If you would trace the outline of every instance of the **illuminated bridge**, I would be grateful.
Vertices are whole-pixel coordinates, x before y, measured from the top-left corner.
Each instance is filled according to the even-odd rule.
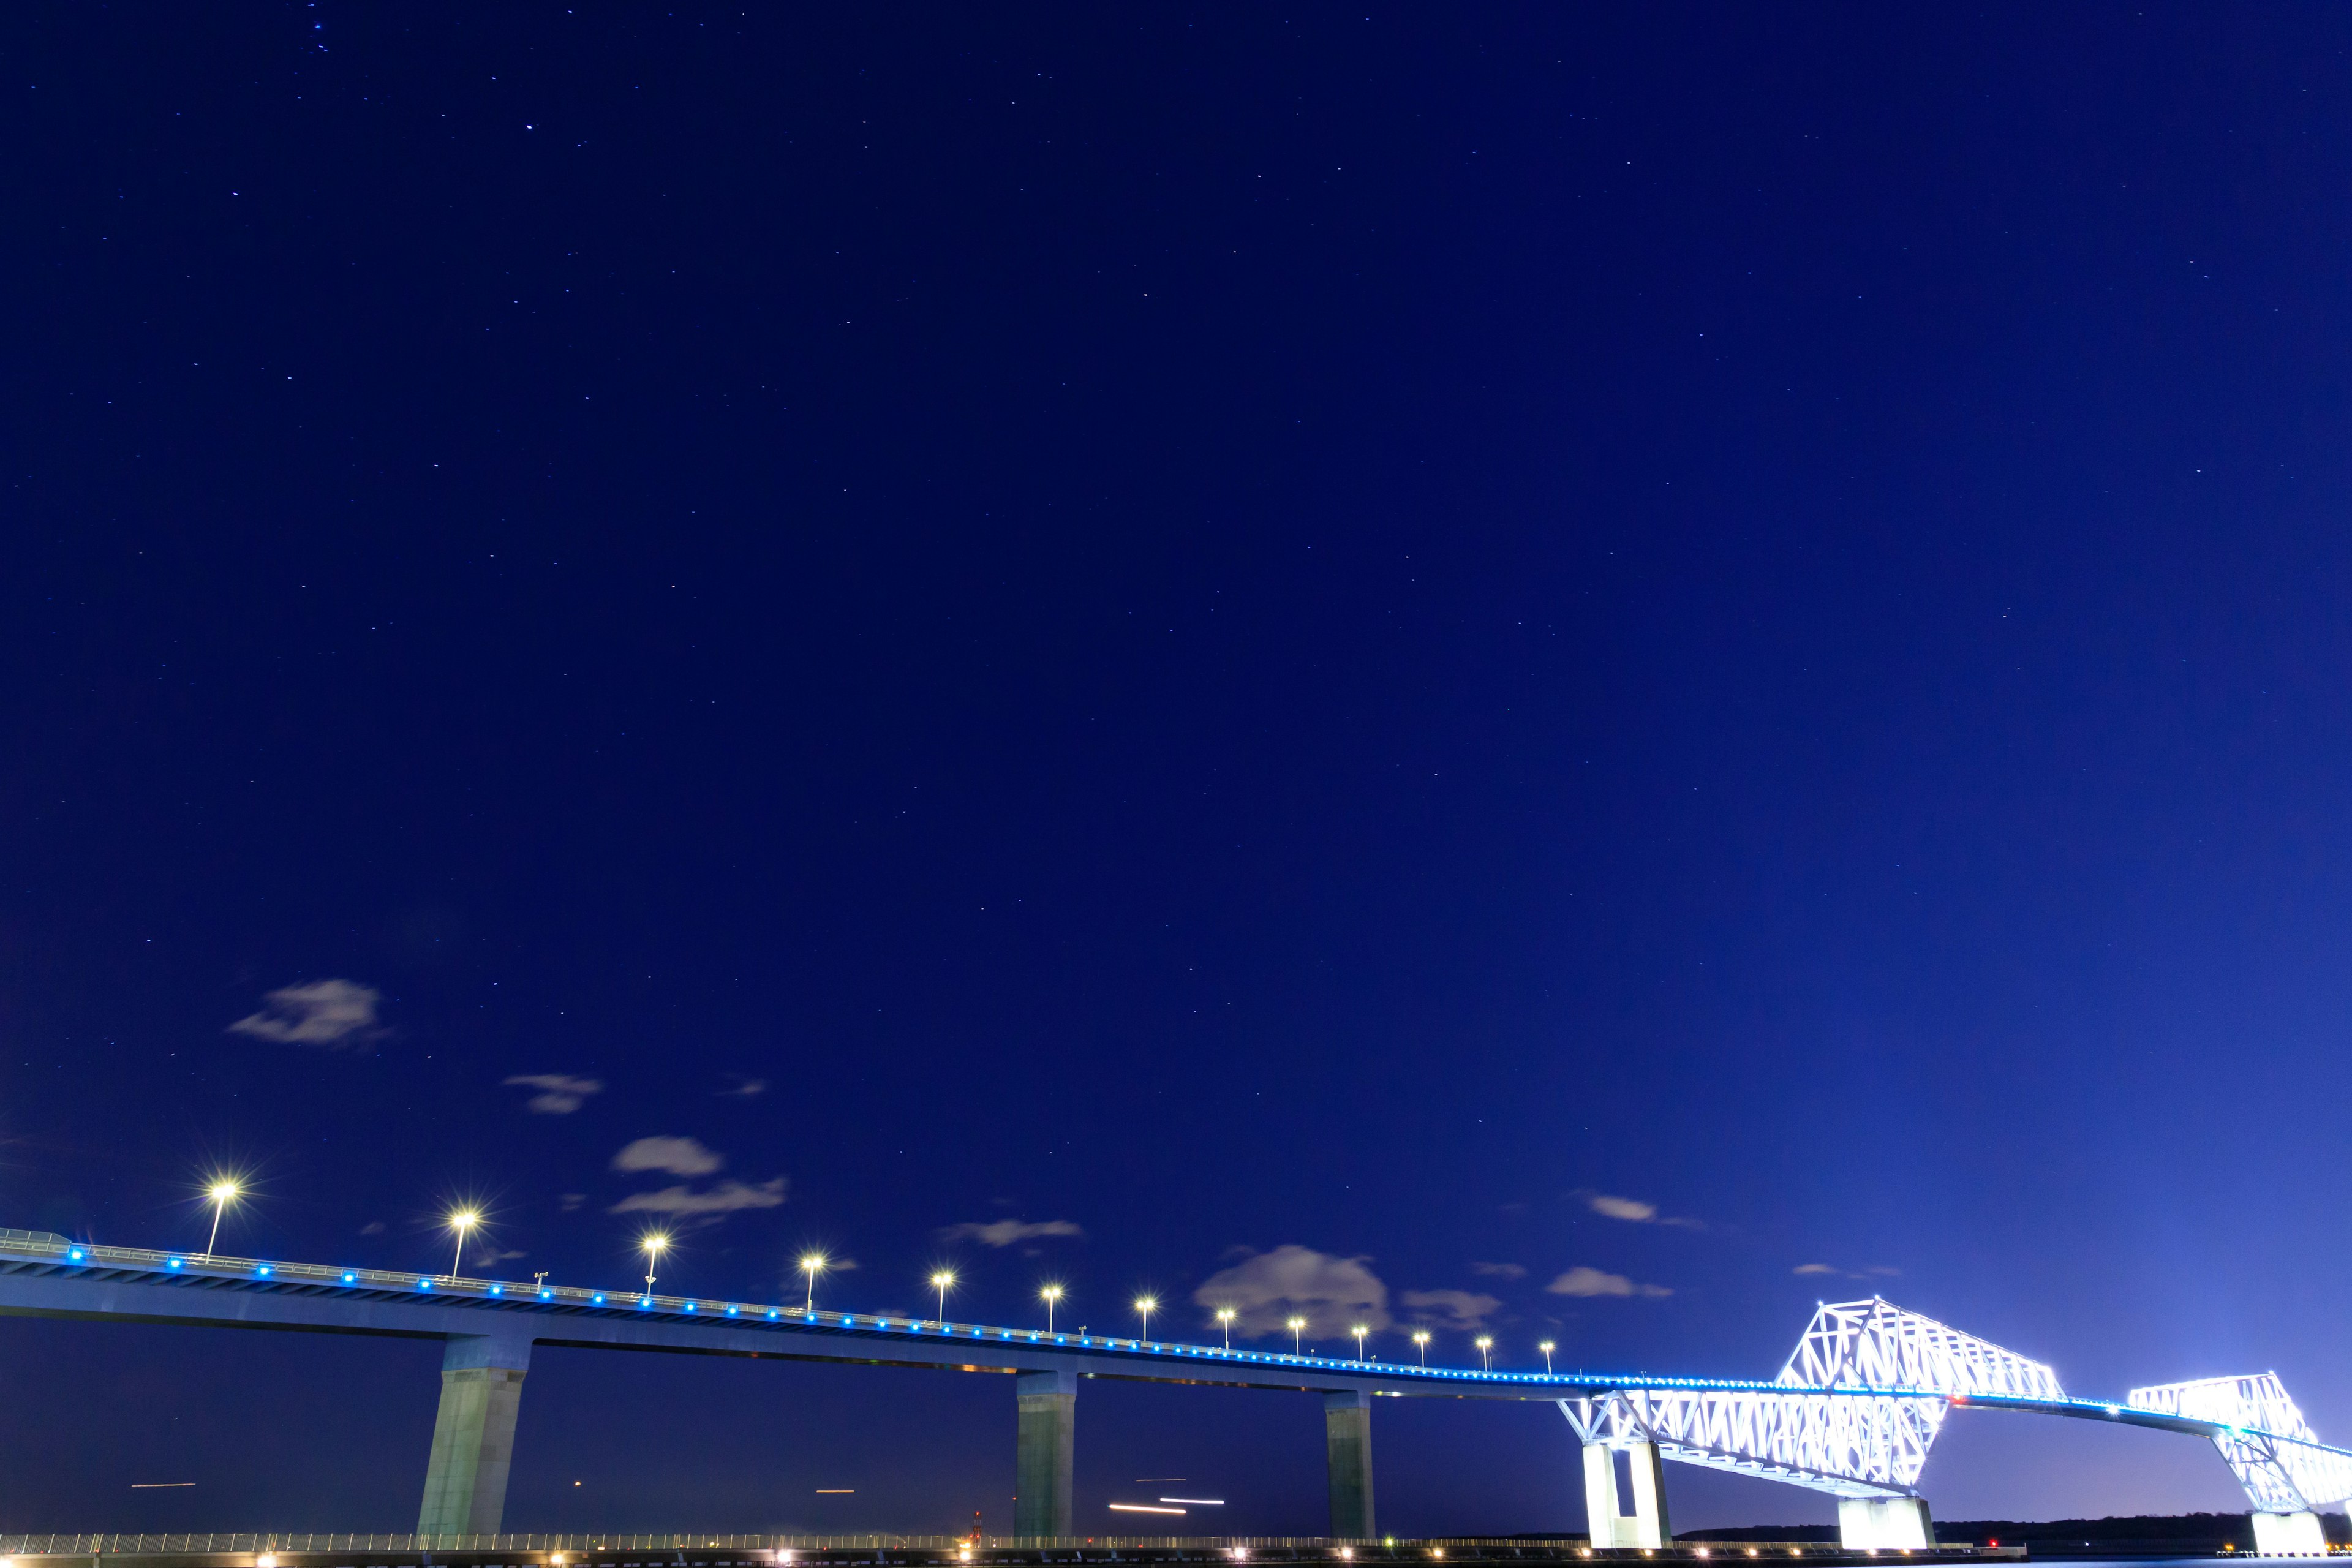
[[[352,1334],[443,1341],[442,1385],[418,1524],[419,1536],[490,1535],[499,1531],[521,1390],[536,1344],[998,1373],[1013,1377],[1017,1404],[1016,1534],[1039,1540],[1072,1536],[1074,1409],[1081,1379],[1108,1378],[1279,1389],[1317,1394],[1325,1405],[1331,1535],[1340,1542],[1375,1537],[1370,1413],[1381,1397],[1458,1397],[1555,1401],[1580,1442],[1592,1548],[1655,1548],[1668,1542],[1662,1461],[1698,1464],[1822,1490],[1838,1498],[1842,1539],[1853,1549],[1931,1545],[1933,1526],[1916,1484],[1941,1424],[1953,1406],[2000,1409],[2155,1427],[2210,1439],[2251,1498],[2258,1551],[2325,1552],[2315,1509],[2352,1497],[2352,1452],[2320,1444],[2273,1374],[2148,1386],[2114,1402],[2067,1397],[2051,1368],[1879,1300],[1822,1306],[1777,1378],[1755,1381],[1422,1366],[1154,1340],[252,1259],[80,1244],[50,1234],[0,1229],[0,1315]]]

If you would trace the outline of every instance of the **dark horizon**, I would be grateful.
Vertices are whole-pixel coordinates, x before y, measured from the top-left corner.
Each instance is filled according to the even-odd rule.
[[[246,1177],[222,1250],[413,1270],[446,1268],[454,1206],[488,1214],[468,1268],[618,1286],[661,1227],[666,1289],[779,1300],[813,1247],[844,1306],[915,1312],[950,1268],[955,1316],[1024,1322],[1054,1281],[1073,1322],[1127,1325],[1140,1293],[1196,1338],[1230,1301],[1251,1344],[1367,1325],[1375,1352],[1538,1362],[1769,1377],[1818,1302],[1876,1293],[2057,1367],[2071,1393],[2275,1368],[2323,1438],[2352,1440],[2339,1203],[2352,868],[2346,256],[2352,254],[2351,15],[2318,7],[1447,9],[363,7],[311,0],[211,10],[20,5],[1,21],[11,163],[0,910],[0,1224],[143,1246],[200,1247],[213,1172]],[[0,1529],[411,1528],[434,1411],[433,1346],[10,1320]],[[949,1529],[1007,1505],[1013,1409],[998,1380],[548,1351],[523,1394],[509,1529]],[[1087,1529],[1141,1476],[1208,1477],[1232,1533],[1322,1529],[1322,1416],[1268,1394],[1137,1386],[1083,1396],[1076,1461]],[[1939,1516],[2235,1507],[2242,1494],[2200,1441],[1957,1413],[1922,1483]],[[1558,1413],[1425,1402],[1374,1422],[1383,1530],[1580,1530],[1575,1445]],[[1831,1518],[1815,1494],[1675,1468],[1674,1522]]]

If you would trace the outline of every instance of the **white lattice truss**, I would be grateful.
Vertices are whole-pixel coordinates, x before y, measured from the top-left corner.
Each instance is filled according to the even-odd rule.
[[[2133,1389],[2126,1399],[2132,1407],[2222,1425],[2225,1429],[2213,1435],[2215,1445],[2259,1511],[2294,1514],[2352,1497],[2352,1455],[2323,1446],[2273,1372],[2256,1376],[2220,1377]]]
[[[1628,1386],[1600,1396],[1559,1403],[1585,1442],[1654,1442],[1664,1458],[1777,1479],[1850,1498],[1911,1497],[1953,1394],[1998,1394],[2052,1399],[2064,1398],[2053,1369],[1876,1298],[1821,1307],[1771,1390]]]

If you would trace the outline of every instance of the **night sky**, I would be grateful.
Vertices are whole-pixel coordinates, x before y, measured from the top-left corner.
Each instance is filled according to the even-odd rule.
[[[1026,1323],[1060,1280],[1064,1323],[1127,1327],[1148,1289],[1167,1334],[1203,1336],[1220,1302],[1270,1347],[1294,1309],[1328,1349],[1368,1321],[1374,1351],[1538,1363],[1769,1376],[1819,1300],[1885,1295],[2054,1364],[2074,1392],[2275,1367],[2325,1437],[2352,1439],[2346,1018],[2352,1003],[2352,12],[2315,6],[785,7],[117,4],[13,5],[0,18],[0,1223],[133,1245],[200,1247],[208,1173],[245,1175],[223,1251],[395,1268],[446,1268],[454,1204],[492,1215],[469,1270],[625,1285],[649,1226],[675,1234],[664,1289],[796,1300],[798,1254],[829,1252],[821,1303],[920,1311],[946,1266],[955,1317]],[[0,1324],[0,1529],[412,1528],[438,1385],[432,1344],[14,1321]],[[507,1522],[520,1530],[1009,1529],[1013,1394],[1002,1378],[548,1350],[530,1373]],[[1078,1526],[1164,1476],[1230,1502],[1202,1531],[1322,1531],[1320,1407],[1304,1396],[1091,1383],[1078,1408]],[[1571,1433],[1549,1406],[1384,1401],[1374,1431],[1381,1525],[1401,1533],[1583,1529]],[[1959,1414],[1923,1482],[1942,1519],[2244,1507],[2209,1447],[2164,1435]],[[1821,1495],[1672,1468],[1675,1525],[1829,1520]]]

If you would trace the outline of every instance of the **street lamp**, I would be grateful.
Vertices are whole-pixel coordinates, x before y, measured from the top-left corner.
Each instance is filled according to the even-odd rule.
[[[1154,1297],[1145,1296],[1137,1299],[1133,1304],[1142,1321],[1142,1338],[1149,1342],[1149,1322],[1150,1315],[1156,1310],[1158,1303]]]
[[[239,1188],[233,1181],[220,1180],[214,1183],[208,1190],[207,1196],[216,1209],[205,1256],[208,1261],[212,1257],[219,1226],[226,1205],[239,1196]]]
[[[1539,1343],[1538,1348],[1545,1357],[1548,1376],[1553,1372],[1552,1356],[1556,1347],[1554,1342],[1546,1341]]]
[[[1432,1337],[1428,1331],[1421,1330],[1414,1332],[1412,1337],[1419,1351],[1421,1366],[1426,1367],[1426,1348]]]
[[[814,1313],[814,1283],[818,1275],[825,1269],[828,1261],[823,1255],[812,1252],[800,1258],[798,1268],[806,1276],[807,1289],[804,1313]]]
[[[1234,1309],[1224,1308],[1217,1310],[1216,1317],[1223,1331],[1223,1349],[1230,1351],[1231,1326],[1237,1314]]]
[[[1039,1294],[1047,1306],[1048,1321],[1047,1333],[1053,1333],[1055,1306],[1064,1295],[1064,1288],[1057,1284],[1045,1286]]]
[[[1369,1331],[1366,1325],[1359,1324],[1351,1327],[1350,1332],[1358,1343],[1358,1359],[1360,1364],[1365,1359],[1365,1342]]]
[[[1494,1342],[1491,1337],[1482,1336],[1475,1342],[1482,1355],[1482,1363],[1486,1370],[1491,1370],[1491,1350]]]
[[[462,1210],[450,1215],[447,1223],[457,1234],[450,1278],[453,1285],[458,1277],[462,1261],[462,1250],[469,1231],[480,1222],[478,1213],[469,1210]]]
[[[945,1325],[945,1296],[948,1290],[957,1280],[951,1271],[940,1270],[931,1275],[929,1282],[938,1292],[941,1324]]]
[[[648,1257],[648,1273],[646,1279],[647,1298],[651,1297],[656,1278],[659,1258],[668,1244],[668,1237],[658,1232],[644,1237],[641,1246]]]
[[[1295,1316],[1287,1320],[1286,1325],[1294,1335],[1294,1353],[1303,1359],[1303,1347],[1301,1337],[1307,1321],[1304,1317]]]

